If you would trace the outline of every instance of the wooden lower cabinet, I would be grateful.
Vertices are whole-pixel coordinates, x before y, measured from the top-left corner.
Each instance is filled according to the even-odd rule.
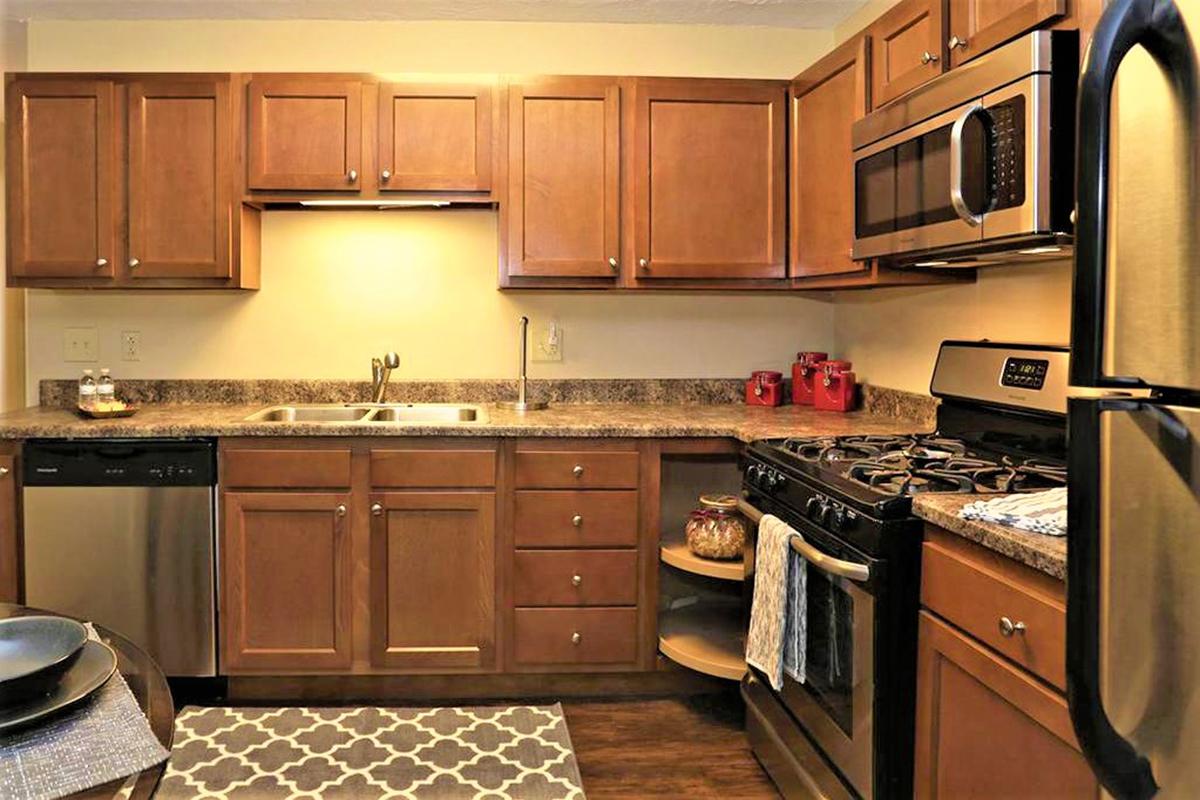
[[[457,492],[376,493],[371,496],[370,611],[371,662],[380,666],[422,669],[489,669],[495,661],[495,492]]]
[[[246,493],[227,492],[224,496],[224,523],[221,541],[221,659],[224,672],[287,672],[350,667],[351,660],[352,580],[353,565],[349,521],[349,493],[292,492]]]
[[[20,598],[20,549],[18,528],[20,491],[18,481],[16,452],[19,452],[19,446],[13,446],[11,452],[0,451],[0,602],[16,603]]]

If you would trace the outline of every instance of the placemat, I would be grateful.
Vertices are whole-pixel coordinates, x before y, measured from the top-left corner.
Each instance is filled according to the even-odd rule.
[[[155,736],[119,670],[106,684],[77,706],[40,724],[0,737],[0,797],[13,800],[49,800],[91,788],[141,771],[165,760],[169,755]]]

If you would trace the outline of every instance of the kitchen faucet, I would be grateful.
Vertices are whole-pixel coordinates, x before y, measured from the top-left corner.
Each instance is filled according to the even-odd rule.
[[[371,363],[372,369],[372,402],[378,404],[383,401],[391,371],[399,366],[399,355],[394,352],[389,352],[381,359],[373,358]]]

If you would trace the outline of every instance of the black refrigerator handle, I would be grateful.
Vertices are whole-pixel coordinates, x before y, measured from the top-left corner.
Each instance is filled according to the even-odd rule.
[[[1104,375],[1103,359],[1106,301],[1108,223],[1107,219],[1109,182],[1112,91],[1119,66],[1130,49],[1141,44],[1173,79],[1175,94],[1192,122],[1191,131],[1196,132],[1197,108],[1197,58],[1188,32],[1174,0],[1110,0],[1095,28],[1084,56],[1078,91],[1077,117],[1075,262],[1070,370],[1070,384],[1078,386],[1107,386],[1139,383],[1136,378]],[[1187,169],[1196,171],[1198,159],[1193,157]]]
[[[1159,792],[1150,764],[1113,726],[1103,706],[1100,685],[1101,542],[1100,537],[1101,478],[1100,473],[1100,417],[1106,407],[1105,401],[1072,398],[1069,403],[1067,627],[1066,662],[1067,694],[1073,726],[1082,751],[1102,784],[1117,800],[1146,800]],[[1115,408],[1133,409],[1136,405],[1127,402]]]

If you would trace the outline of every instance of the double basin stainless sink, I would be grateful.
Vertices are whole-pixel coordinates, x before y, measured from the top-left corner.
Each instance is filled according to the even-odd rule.
[[[245,422],[262,422],[344,424],[475,424],[484,423],[488,420],[486,410],[480,405],[429,403],[425,404],[362,404],[295,404],[271,406],[246,417]]]

